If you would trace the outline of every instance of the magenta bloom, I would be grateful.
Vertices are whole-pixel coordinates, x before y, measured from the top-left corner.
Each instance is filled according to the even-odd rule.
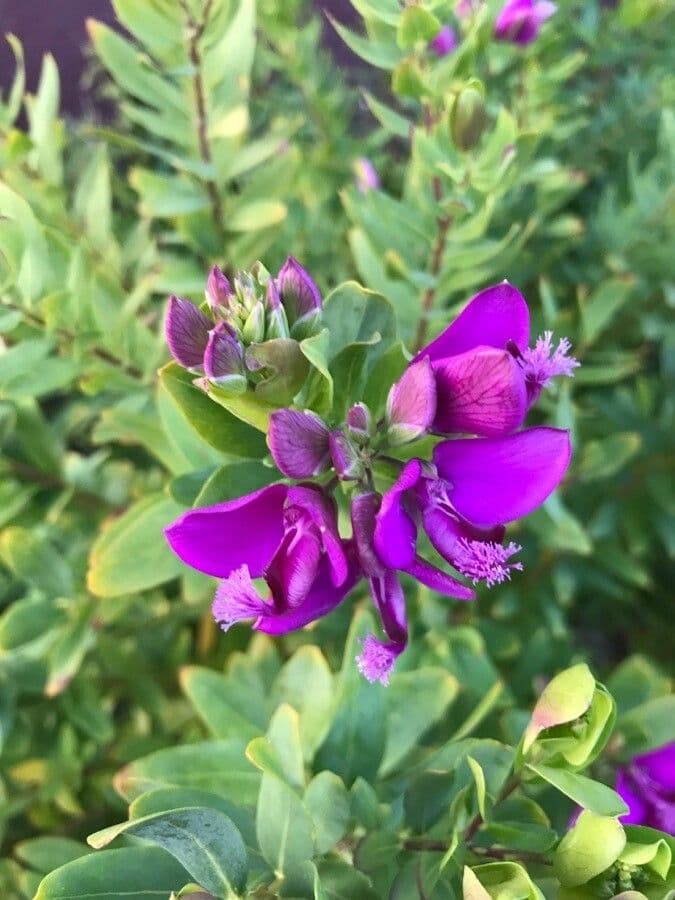
[[[549,0],[507,0],[498,15],[495,25],[495,35],[498,40],[507,41],[524,46],[535,41],[544,22],[550,18],[557,10],[557,5]]]
[[[394,486],[384,495],[375,526],[374,543],[378,556],[387,567],[416,573],[410,568],[417,555],[418,524],[422,526],[436,550],[455,569],[474,583],[483,582],[489,587],[509,579],[511,570],[523,568],[520,563],[509,561],[521,548],[512,542],[502,546],[505,524],[527,515],[543,503],[561,481],[570,461],[571,451],[568,431],[543,427],[529,429],[507,437],[448,440],[436,445],[431,466],[415,458],[406,464]]]
[[[165,530],[170,546],[183,562],[204,573],[221,578],[212,607],[214,618],[225,630],[238,621],[254,619],[254,628],[272,634],[281,634],[301,627],[328,613],[340,603],[355,584],[358,573],[351,544],[342,540],[338,534],[335,502],[316,487],[274,484],[232,501],[188,511]],[[262,598],[251,579],[263,577],[268,584],[269,596]]]
[[[626,824],[645,825],[675,836],[675,741],[634,758],[628,766],[618,771],[615,788],[629,807],[629,813],[620,818]]]
[[[437,402],[433,430],[441,434],[466,433],[489,437],[509,434],[522,424],[528,409],[536,400],[544,387],[557,375],[571,376],[578,362],[567,355],[571,345],[564,338],[553,351],[550,332],[537,339],[534,349],[528,347],[530,328],[529,311],[523,295],[507,281],[487,288],[475,295],[460,315],[433,341],[419,352],[414,362],[427,358],[431,361],[436,380]]]
[[[429,42],[429,47],[438,57],[443,57],[453,52],[458,47],[459,43],[457,36],[454,30],[451,26],[446,24],[441,29],[435,37]]]

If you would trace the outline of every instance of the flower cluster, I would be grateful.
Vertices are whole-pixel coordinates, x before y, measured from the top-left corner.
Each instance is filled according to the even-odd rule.
[[[565,340],[554,349],[548,332],[529,348],[529,311],[523,296],[507,282],[482,290],[447,329],[415,356],[389,392],[385,410],[379,418],[356,396],[344,422],[327,422],[310,409],[282,408],[270,414],[268,443],[274,462],[285,479],[235,500],[187,512],[165,531],[171,547],[184,562],[221,580],[212,609],[215,619],[224,629],[239,621],[253,619],[255,628],[275,635],[304,626],[334,609],[361,578],[367,580],[385,637],[367,636],[357,663],[366,678],[386,684],[396,659],[407,645],[408,629],[401,573],[456,600],[472,600],[475,584],[496,585],[523,568],[514,558],[521,548],[513,542],[504,543],[505,525],[533,511],[550,495],[564,476],[571,454],[568,432],[550,427],[521,428],[529,408],[555,375],[572,375],[577,362],[569,357]],[[434,445],[431,454],[399,460],[401,447],[424,438]],[[351,535],[345,538],[338,529],[338,497],[350,500]],[[422,556],[422,532],[437,555],[453,571]],[[263,597],[253,580],[260,578],[267,584]],[[282,273],[280,293],[286,303]]]
[[[187,300],[172,296],[169,301],[165,325],[167,344],[176,362],[190,371],[203,376],[202,385],[213,387],[225,396],[237,396],[253,386],[262,394],[283,389],[290,400],[306,377],[306,362],[298,346],[299,340],[315,333],[320,325],[322,300],[318,288],[307,272],[293,257],[289,257],[274,279],[259,262],[248,272],[240,272],[231,282],[216,265],[208,276],[205,293],[206,301],[200,309]]]

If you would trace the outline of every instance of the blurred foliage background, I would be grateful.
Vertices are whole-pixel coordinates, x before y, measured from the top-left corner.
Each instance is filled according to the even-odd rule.
[[[448,2],[421,4],[462,33],[458,51],[439,59],[402,27],[398,3],[354,0],[355,29],[334,25],[356,59],[345,71],[322,46],[322,19],[305,0],[151,0],[111,0],[120,29],[90,20],[87,84],[112,115],[66,122],[60,116],[60,77],[52,57],[44,57],[38,90],[26,94],[22,47],[8,35],[17,66],[0,102],[0,821],[4,840],[3,897],[32,897],[44,873],[85,852],[84,836],[126,816],[126,803],[164,782],[161,752],[209,737],[227,743],[179,766],[205,772],[203,781],[167,777],[166,784],[213,790],[212,774],[226,768],[244,785],[241,803],[255,805],[258,775],[242,755],[248,740],[264,733],[279,702],[315,720],[305,760],[337,773],[350,788],[356,827],[377,835],[355,868],[361,880],[337,893],[344,874],[335,860],[322,863],[331,896],[389,896],[385,870],[398,845],[381,821],[403,816],[393,774],[423,738],[434,747],[471,735],[517,742],[526,711],[554,672],[582,658],[605,681],[614,670],[620,713],[661,696],[670,703],[631,722],[641,737],[598,765],[597,776],[608,783],[620,754],[670,740],[675,548],[675,484],[673,458],[675,139],[672,8],[655,0],[625,0],[617,6],[564,0],[535,43],[524,49],[492,41],[493,2],[461,22]],[[413,598],[416,640],[401,682],[387,694],[354,681],[345,642],[355,608],[351,642],[365,613],[361,596],[312,630],[271,643],[238,628],[222,637],[209,617],[212,581],[182,568],[164,544],[161,528],[187,506],[232,496],[244,451],[227,428],[186,414],[181,397],[155,374],[167,358],[162,327],[167,292],[200,300],[209,266],[246,267],[259,257],[272,270],[292,252],[325,291],[349,277],[386,296],[396,309],[401,337],[411,348],[423,308],[426,335],[438,331],[476,289],[507,276],[528,297],[536,328],[567,335],[583,365],[574,378],[541,400],[539,419],[571,429],[577,453],[563,489],[521,527],[517,538],[525,547],[523,575],[459,609],[426,592]],[[356,766],[344,757],[338,724],[346,715],[362,739]],[[354,168],[366,156],[379,174],[380,188],[359,191]],[[467,89],[482,97],[478,138],[463,112]],[[400,856],[398,897],[421,896]],[[343,705],[321,715],[321,697],[336,689]],[[413,697],[423,711],[418,724],[400,722]],[[549,812],[561,826],[570,809],[553,801]],[[415,681],[415,665],[433,669],[425,688]],[[389,722],[389,736],[371,737],[372,721]],[[309,702],[299,688],[310,676],[317,692]],[[59,835],[61,843],[34,843],[38,835]]]

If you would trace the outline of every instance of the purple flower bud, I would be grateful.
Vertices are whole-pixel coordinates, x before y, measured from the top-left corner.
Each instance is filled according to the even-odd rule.
[[[226,322],[220,322],[211,330],[204,355],[204,370],[207,378],[234,393],[242,393],[246,390],[247,384],[243,359],[243,349],[233,329]]]
[[[289,256],[279,271],[277,279],[277,285],[292,333],[296,334],[298,327],[301,329],[312,326],[319,318],[322,306],[321,295],[317,286],[308,273],[293,256]]]
[[[451,53],[458,48],[459,42],[456,34],[454,30],[451,26],[446,24],[441,29],[435,37],[429,42],[429,47],[438,57],[443,57]]]
[[[388,427],[388,436],[391,444],[403,444],[417,439],[427,432],[431,426],[436,412],[436,384],[431,363],[427,357],[409,366],[400,379],[391,389],[387,401],[386,419]]]
[[[329,437],[330,451],[333,464],[336,473],[341,480],[358,480],[363,473],[363,466],[356,448],[343,431],[335,430],[330,433]]]
[[[313,412],[306,410],[302,411],[285,408],[271,413],[268,442],[276,466],[285,475],[292,478],[306,478],[314,476],[326,470],[330,461],[329,440],[329,430],[321,418]]]
[[[372,430],[372,417],[369,409],[365,403],[359,402],[351,407],[347,415],[347,426],[351,436],[360,443],[366,443],[371,436]]]
[[[265,336],[267,340],[278,338],[290,338],[290,331],[287,316],[284,307],[281,302],[281,298],[275,280],[270,278],[267,285],[266,306],[267,304],[267,320]]]
[[[210,271],[207,281],[205,293],[207,301],[212,309],[229,305],[230,298],[234,296],[232,288],[229,281],[222,271],[218,266],[213,266]]]
[[[508,41],[524,46],[533,42],[538,37],[542,24],[556,12],[558,6],[549,0],[507,0],[498,15],[495,25],[495,37],[499,40]]]
[[[362,193],[366,193],[370,190],[377,190],[380,186],[380,178],[372,162],[367,157],[361,157],[355,161],[354,166],[356,185],[357,189]]]
[[[209,318],[190,302],[172,295],[169,299],[165,324],[165,334],[168,347],[175,360],[182,366],[189,369],[198,369],[202,367],[204,354],[209,338],[209,331],[214,326]]]

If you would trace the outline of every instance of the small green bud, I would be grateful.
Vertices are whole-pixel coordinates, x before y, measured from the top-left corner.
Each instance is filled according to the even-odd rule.
[[[438,33],[441,28],[441,23],[432,13],[419,6],[410,5],[402,12],[397,29],[397,43],[402,50],[409,50],[420,44],[428,44]]]
[[[404,59],[395,69],[392,75],[392,89],[395,94],[419,99],[427,93],[427,87],[424,80],[423,74],[416,62],[411,59]]]
[[[261,342],[265,336],[265,312],[262,302],[258,301],[254,305],[245,322],[242,329],[242,336],[246,344]]]
[[[286,314],[284,307],[280,305],[275,308],[267,311],[267,323],[265,336],[267,340],[278,338],[290,338],[290,331]]]
[[[453,142],[459,150],[467,151],[473,148],[479,141],[487,125],[487,118],[484,97],[484,92],[479,82],[473,81],[463,88],[457,96],[450,112],[450,131]]]

